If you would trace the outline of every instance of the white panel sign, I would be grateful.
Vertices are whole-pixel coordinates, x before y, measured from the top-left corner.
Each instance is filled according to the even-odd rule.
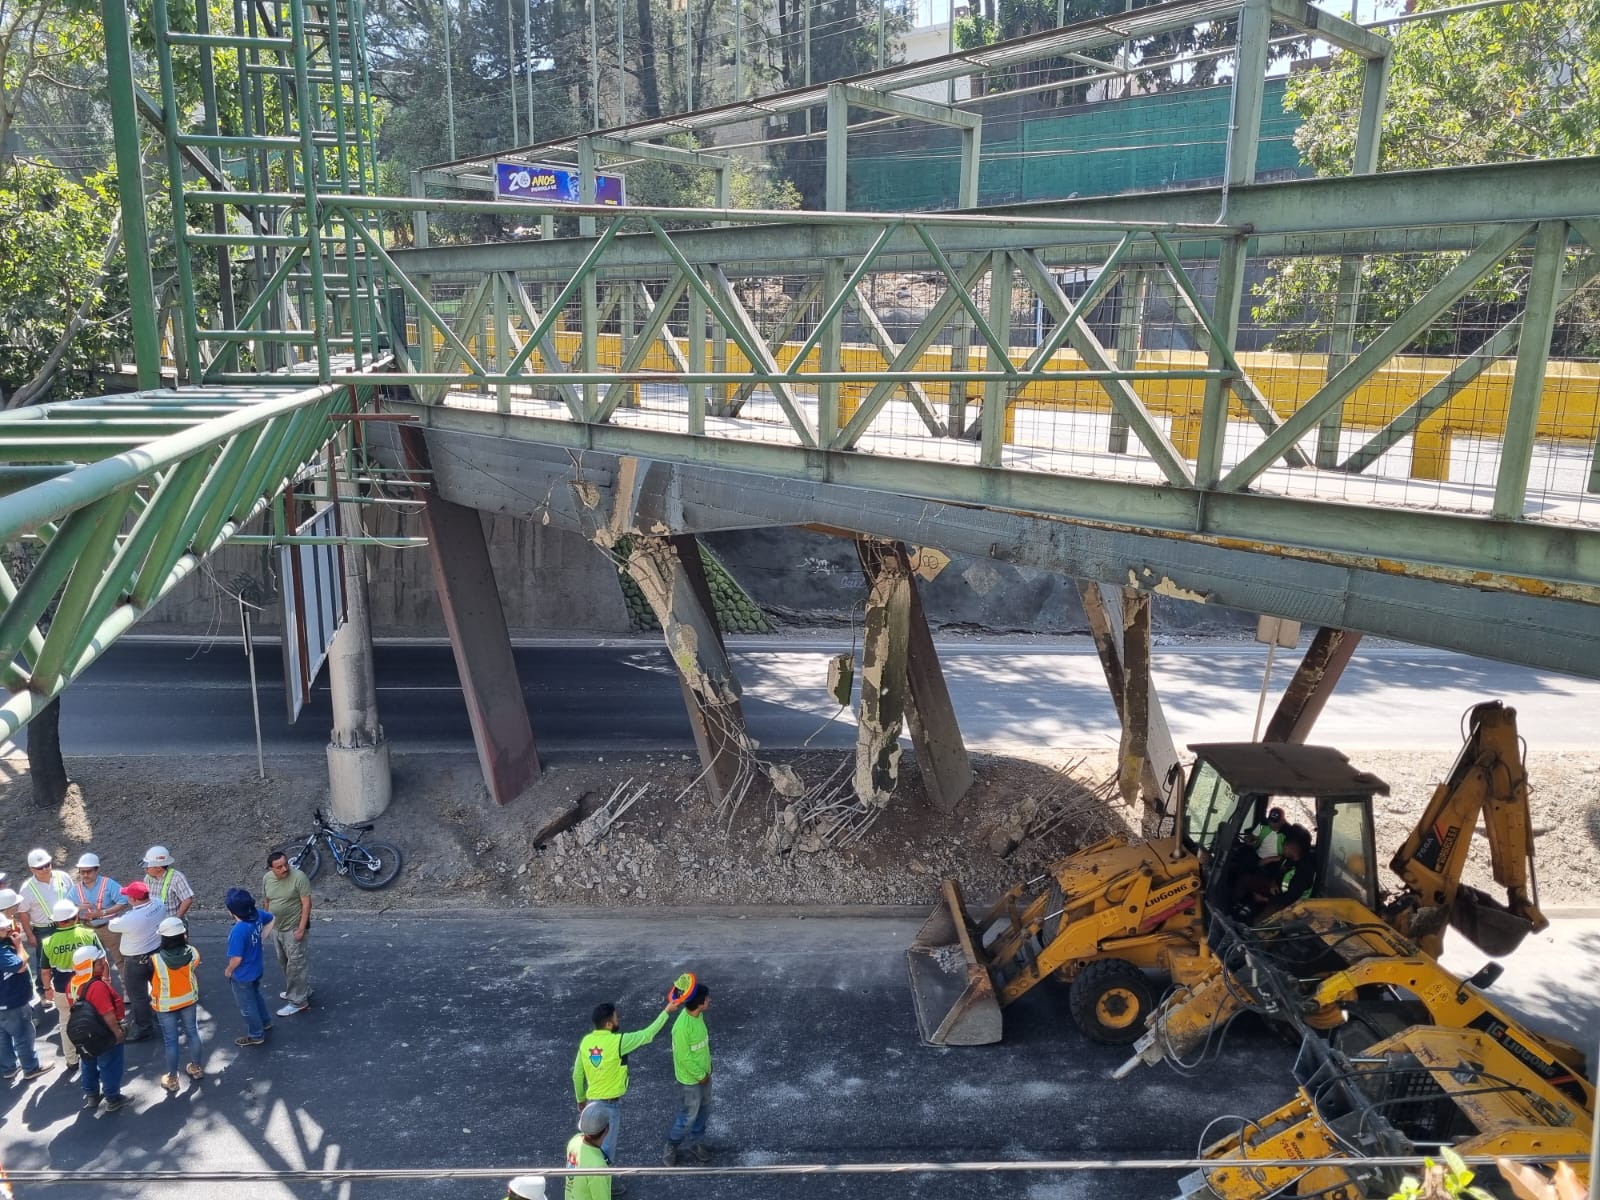
[[[332,640],[345,619],[345,599],[343,585],[343,545],[292,545],[278,547],[280,590],[283,602],[282,631],[284,676],[289,723],[294,723],[310,697],[312,687],[327,659]],[[330,504],[295,530],[297,536],[336,537],[339,533],[338,509]]]

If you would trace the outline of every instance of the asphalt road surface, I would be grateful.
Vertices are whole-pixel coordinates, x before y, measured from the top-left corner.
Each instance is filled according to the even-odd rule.
[[[1479,699],[1499,698],[1519,708],[1526,729],[1537,729],[1540,750],[1592,749],[1592,714],[1600,704],[1600,682],[1430,650],[1372,648],[1355,657],[1317,727],[1317,738],[1345,748],[1434,749],[1458,744],[1461,713]],[[63,744],[69,754],[251,753],[255,743],[247,664],[238,642],[211,645],[132,639],[117,644],[72,686],[63,703]],[[515,654],[541,752],[692,750],[693,744],[670,662],[658,641],[639,640],[521,645]],[[942,647],[942,663],[969,746],[991,748],[1011,746],[1084,747],[1116,745],[1117,722],[1093,649],[1082,639],[1044,645],[955,641]],[[827,657],[850,646],[811,639],[738,639],[733,648],[751,734],[767,747],[848,746],[855,738],[851,714],[839,714],[824,690]],[[1154,676],[1178,742],[1249,738],[1266,656],[1264,647],[1193,645],[1156,651]],[[380,714],[392,744],[400,752],[471,748],[470,731],[452,658],[443,643],[380,643],[376,657]],[[255,653],[264,742],[268,753],[322,753],[331,723],[326,688],[320,685],[296,725],[287,724],[277,646],[261,644]],[[1292,673],[1292,656],[1279,656],[1272,699]]]
[[[82,1114],[78,1085],[59,1076],[0,1092],[0,1144],[7,1169],[284,1170],[311,1168],[524,1168],[554,1165],[575,1121],[570,1067],[595,1002],[619,1000],[627,1029],[648,1024],[676,973],[693,968],[710,987],[715,1105],[710,1137],[726,1164],[1182,1157],[1192,1152],[1211,1118],[1227,1113],[1262,1114],[1290,1097],[1291,1049],[1264,1029],[1236,1026],[1218,1062],[1194,1079],[1158,1067],[1116,1084],[1107,1075],[1127,1052],[1089,1044],[1065,1021],[1059,989],[1048,983],[1007,1012],[1007,1041],[991,1047],[936,1049],[919,1044],[901,954],[917,923],[891,918],[370,918],[343,916],[315,927],[312,954],[315,1005],[308,1014],[278,1019],[264,1049],[235,1048],[241,1024],[222,976],[224,925],[197,922],[209,1077],[168,1099],[159,1087],[159,1041],[129,1046],[131,1106],[115,1114]],[[1114,1175],[639,1179],[630,1195],[688,1200],[780,1200],[895,1197],[1060,1200],[1173,1194],[1174,1174]],[[19,1184],[18,1200],[156,1200],[423,1197],[433,1200],[500,1200],[504,1182],[441,1179],[435,1182],[161,1184]],[[618,1158],[623,1165],[655,1166],[674,1110],[669,1033],[633,1055]]]

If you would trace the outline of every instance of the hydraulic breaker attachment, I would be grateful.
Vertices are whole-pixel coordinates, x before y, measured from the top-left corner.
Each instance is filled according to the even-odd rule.
[[[982,930],[973,930],[958,883],[946,879],[942,886],[944,904],[928,917],[907,952],[908,972],[917,1019],[923,1040],[932,1045],[978,1045],[999,1042],[1002,1036],[1001,1008],[980,945]]]

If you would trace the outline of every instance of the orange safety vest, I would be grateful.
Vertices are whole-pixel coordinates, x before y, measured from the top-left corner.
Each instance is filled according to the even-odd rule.
[[[76,1000],[82,988],[86,986],[93,976],[93,961],[82,966],[74,968],[69,985],[69,996],[72,1000]]]
[[[151,959],[153,970],[150,982],[152,1005],[156,1012],[176,1011],[194,1004],[198,1001],[198,982],[195,968],[199,965],[200,957],[198,950],[193,950],[191,959],[184,966],[176,968],[169,967],[159,951],[152,954]]]

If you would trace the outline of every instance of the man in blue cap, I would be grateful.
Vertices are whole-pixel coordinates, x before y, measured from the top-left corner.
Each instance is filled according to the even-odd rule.
[[[225,906],[235,919],[229,938],[228,951],[229,959],[225,972],[247,1027],[246,1035],[236,1038],[235,1044],[242,1047],[259,1046],[265,1042],[265,1032],[271,1028],[269,1013],[260,987],[263,968],[262,933],[274,922],[272,914],[259,912],[251,893],[241,888],[233,888],[226,895]]]

